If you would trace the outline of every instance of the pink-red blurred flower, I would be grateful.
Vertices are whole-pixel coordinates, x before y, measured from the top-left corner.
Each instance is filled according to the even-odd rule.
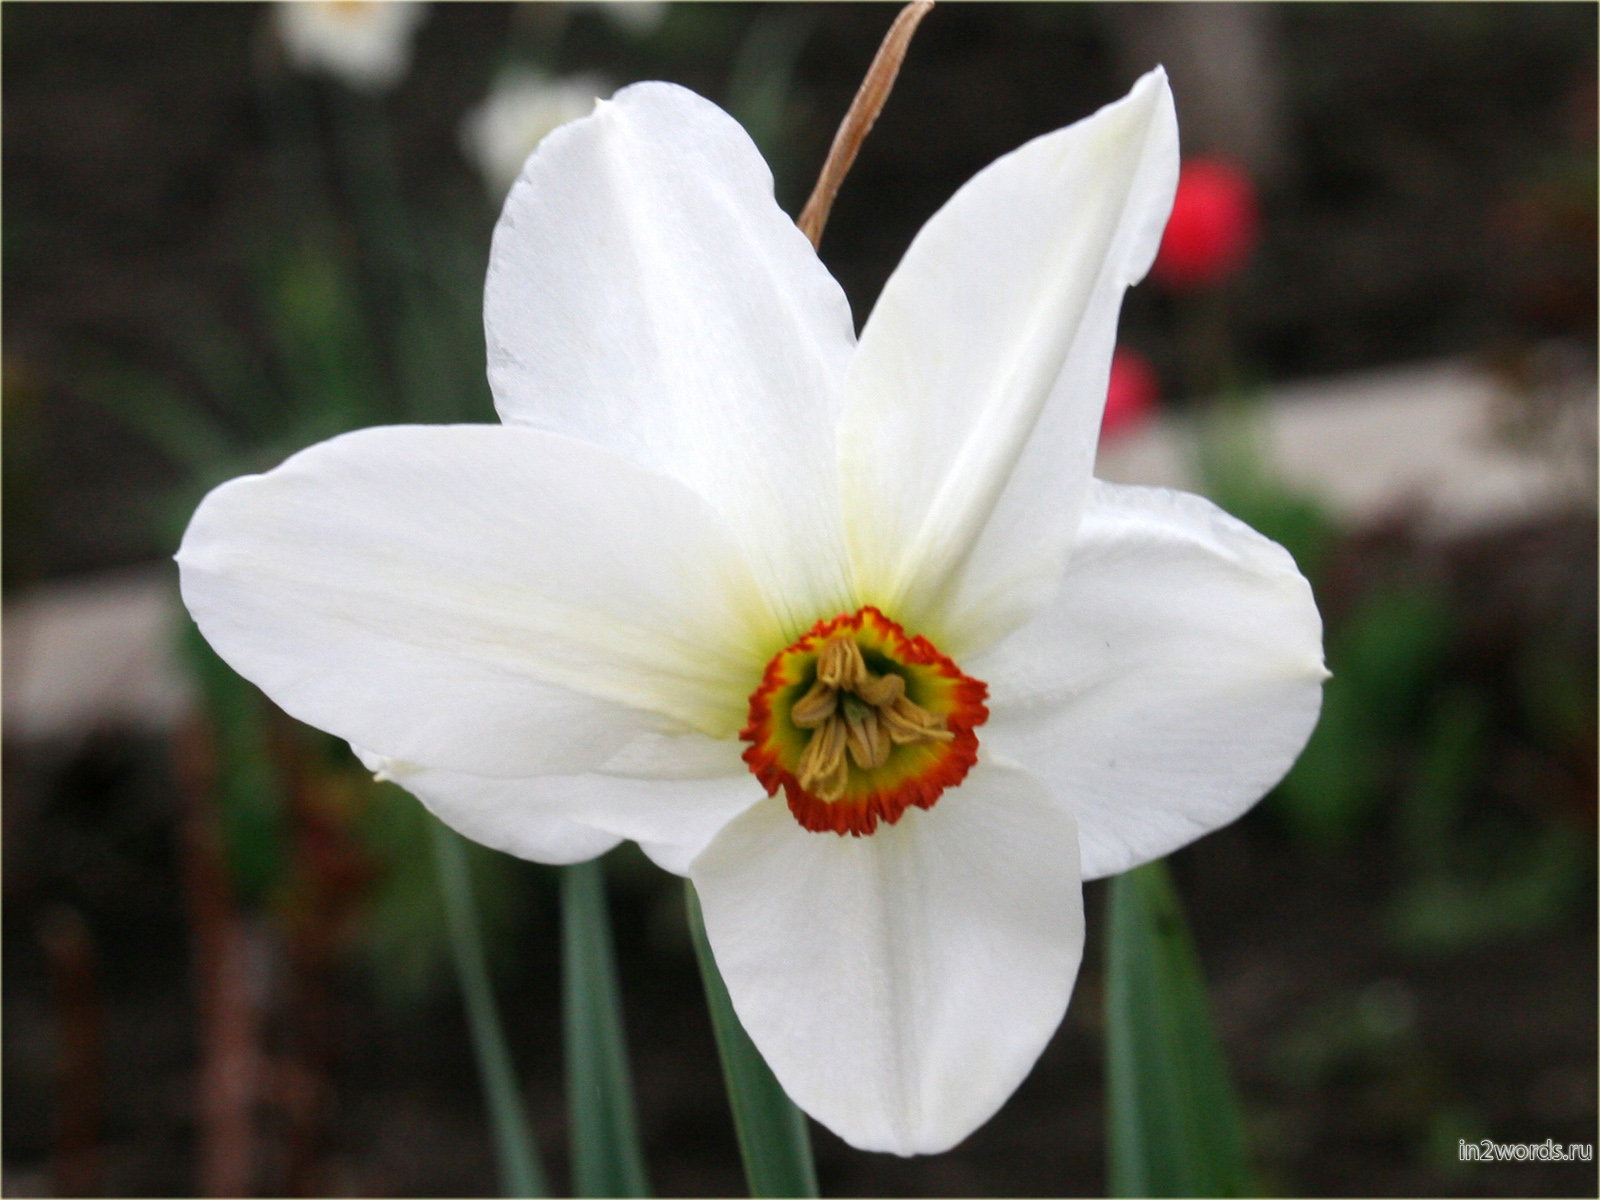
[[[1159,377],[1150,362],[1137,351],[1119,345],[1115,350],[1110,369],[1107,399],[1100,434],[1102,441],[1133,431],[1152,417],[1159,395]]]
[[[1173,207],[1152,271],[1153,277],[1170,290],[1188,291],[1217,285],[1233,275],[1244,263],[1256,244],[1259,220],[1253,183],[1242,169],[1221,158],[1198,158],[1183,163]]]

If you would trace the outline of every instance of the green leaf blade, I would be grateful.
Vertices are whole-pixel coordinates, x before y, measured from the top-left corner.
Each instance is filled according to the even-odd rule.
[[[1179,900],[1165,862],[1154,862],[1114,878],[1110,891],[1106,996],[1109,1181],[1113,1196],[1245,1196],[1254,1191],[1239,1110],[1212,1021],[1204,981]]]
[[[646,1197],[649,1191],[634,1107],[602,863],[598,859],[561,868],[565,1045],[574,1195],[581,1197]]]
[[[437,820],[431,822],[436,867],[450,934],[450,939],[479,1068],[481,1084],[491,1120],[503,1195],[518,1198],[547,1197],[549,1191],[493,996],[472,887],[469,864],[460,837]]]
[[[686,882],[685,891],[690,925],[725,1077],[751,1197],[816,1197],[819,1193],[809,1131],[804,1113],[790,1100],[739,1022],[707,937],[701,909],[692,885]]]

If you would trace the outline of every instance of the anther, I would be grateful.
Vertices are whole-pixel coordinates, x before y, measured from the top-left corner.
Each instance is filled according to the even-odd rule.
[[[845,755],[847,728],[844,721],[836,715],[829,718],[812,736],[797,765],[797,778],[803,788],[824,801],[833,802],[843,795],[848,777],[848,763]]]
[[[946,742],[952,740],[954,735],[944,727],[942,719],[928,712],[901,695],[891,705],[878,709],[879,716],[891,740],[896,744],[911,744],[930,741]]]
[[[812,729],[819,727],[836,712],[838,701],[838,690],[818,679],[801,700],[797,701],[790,710],[790,718],[797,727]]]
[[[857,681],[868,675],[859,647],[852,637],[840,635],[830,639],[823,648],[818,659],[817,680],[832,687],[855,691]]]
[[[903,696],[905,684],[903,678],[897,674],[891,673],[881,676],[875,676],[863,671],[862,676],[853,688],[854,692],[870,705],[880,707],[891,705]]]
[[[880,724],[876,710],[853,695],[845,695],[843,702],[843,714],[847,728],[847,743],[851,757],[861,769],[871,770],[883,765],[887,760],[892,748],[892,742]]]

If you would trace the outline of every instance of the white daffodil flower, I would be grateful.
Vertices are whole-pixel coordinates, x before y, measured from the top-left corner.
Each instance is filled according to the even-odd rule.
[[[328,73],[354,89],[375,92],[390,89],[403,78],[410,64],[412,33],[426,16],[426,4],[410,0],[281,0],[275,7],[278,32],[295,66],[302,71]]]
[[[554,79],[536,72],[522,71],[501,76],[483,103],[464,118],[460,132],[463,151],[478,168],[496,201],[502,198],[515,181],[527,159],[547,134],[561,125],[589,114],[597,101],[612,90],[596,76],[586,74]]]
[[[503,425],[376,428],[341,436],[211,492],[193,518],[178,556],[187,606],[220,655],[297,718],[340,735],[467,837],[539,862],[578,862],[629,838],[698,888],[710,940],[740,1019],[794,1101],[856,1147],[907,1154],[947,1150],[992,1115],[1023,1079],[1064,1015],[1083,949],[1081,879],[1125,871],[1236,818],[1285,774],[1320,710],[1321,625],[1309,588],[1286,552],[1198,497],[1091,478],[1121,295],[1151,264],[1172,199],[1178,167],[1176,124],[1165,74],[1155,70],[1118,103],[1004,156],[972,179],[920,230],[857,340],[844,294],[773,197],[771,174],[736,121],[682,87],[639,83],[546,138],[511,191],[493,241],[485,304],[490,378]]]

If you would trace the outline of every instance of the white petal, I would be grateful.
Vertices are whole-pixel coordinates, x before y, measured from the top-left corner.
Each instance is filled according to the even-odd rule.
[[[1058,596],[1035,620],[965,668],[990,685],[990,720],[980,733],[986,747],[1015,758],[1039,775],[1078,820],[1086,879],[1116,873],[1166,854],[1241,815],[1285,774],[1309,736],[1319,713],[1324,678],[1320,620],[1310,589],[1286,551],[1197,496],[1161,489],[1113,486],[1096,481]]]
[[[908,1154],[940,1152],[956,1144],[992,1115],[1025,1077],[1065,1013],[1082,952],[1083,924],[1075,826],[1032,775],[985,761],[929,811],[910,809],[899,822],[860,839],[805,832],[779,798],[763,802],[732,822],[690,868],[717,961],[740,1019],[787,1092],[807,1112],[857,1148]]]
[[[706,498],[728,524],[791,635],[848,606],[846,558],[840,529],[834,438],[843,374],[855,341],[848,304],[804,237],[773,201],[771,174],[741,126],[714,105],[673,84],[643,83],[624,89],[591,116],[551,132],[522,171],[495,232],[484,302],[490,379],[502,419],[568,434],[615,449],[643,465],[679,479]]]
[[[655,861],[669,871],[685,875],[690,862],[730,820],[765,796],[739,756],[743,743],[691,734],[670,738],[648,735],[604,764],[599,771],[575,776],[541,776],[524,779],[495,779],[398,763],[359,751],[368,767],[410,791],[441,819],[471,839],[522,858],[553,864],[583,861],[605,852],[625,838],[637,841]]]
[[[471,840],[520,858],[555,865],[588,861],[612,848],[623,839],[575,820],[558,791],[546,785],[564,777],[546,776],[527,779],[493,779],[401,763],[358,749],[357,754],[377,778],[404,787],[444,822]]]
[[[499,778],[593,769],[644,732],[736,734],[774,635],[751,578],[713,512],[684,486],[638,468],[611,452],[540,431],[483,426],[377,428],[344,435],[295,455],[270,473],[233,480],[210,493],[191,522],[178,556],[184,601],[220,655],[294,716],[389,758]]]
[[[876,303],[850,370],[840,443],[847,531],[861,595],[960,659],[1019,626],[1045,601],[1058,578],[1090,479],[1122,294],[1148,270],[1170,209],[1178,170],[1176,123],[1165,75],[1158,69],[1142,78],[1127,97],[1066,129],[1038,138],[992,164],[966,184],[922,229]]]

